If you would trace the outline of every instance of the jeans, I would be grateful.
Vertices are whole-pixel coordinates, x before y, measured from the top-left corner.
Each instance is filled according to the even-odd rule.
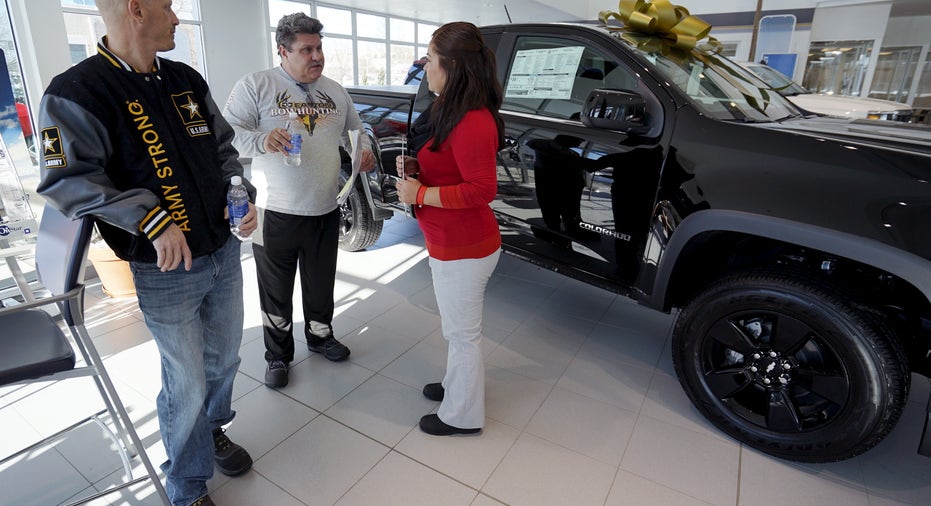
[[[232,387],[240,361],[238,354],[242,336],[243,318],[243,287],[239,241],[232,237],[224,246],[212,253],[194,258],[191,271],[185,271],[183,264],[173,271],[161,272],[154,263],[131,262],[140,308],[158,347],[160,355],[162,388],[157,398],[157,410],[161,435],[168,459],[162,466],[166,479],[166,491],[174,505],[187,505],[207,493],[206,481],[214,474],[214,447],[212,431],[231,421],[235,414],[231,407]]]
[[[445,390],[444,398],[437,412],[441,421],[454,427],[470,429],[484,427],[484,371],[483,358],[480,346],[485,289],[488,281],[498,262],[501,253],[500,249],[485,258],[445,261],[429,258],[436,299],[441,319],[442,332],[448,343],[447,370],[442,383]]]

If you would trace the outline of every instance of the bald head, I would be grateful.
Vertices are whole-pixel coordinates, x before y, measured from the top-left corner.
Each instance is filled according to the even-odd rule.
[[[180,23],[172,8],[172,0],[94,0],[106,26],[106,43],[108,49],[136,69],[150,69],[157,52],[173,50],[175,46],[174,37],[175,27]]]
[[[116,20],[124,16],[128,13],[128,0],[94,0],[98,9],[106,24]]]
[[[125,17],[129,14],[131,9],[135,8],[135,4],[141,4],[147,6],[152,6],[151,0],[95,0],[96,5],[102,17],[106,20],[117,20]]]

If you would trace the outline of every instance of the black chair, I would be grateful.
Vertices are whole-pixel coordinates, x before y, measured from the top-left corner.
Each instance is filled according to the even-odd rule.
[[[151,463],[84,324],[84,285],[85,263],[93,226],[93,218],[84,218],[72,221],[53,207],[45,205],[37,237],[35,261],[38,280],[52,295],[34,301],[0,309],[0,386],[37,382],[45,382],[92,376],[105,406],[102,410],[0,461],[0,465],[59,439],[72,430],[94,421],[112,440],[120,456],[126,476],[124,482],[70,504],[82,504],[150,479],[163,504],[170,504],[156,471]],[[137,456],[146,470],[146,476],[133,477],[131,460]],[[57,307],[64,325],[60,325],[43,307]],[[76,362],[75,347],[84,363]],[[62,327],[67,327],[71,340],[66,336]]]

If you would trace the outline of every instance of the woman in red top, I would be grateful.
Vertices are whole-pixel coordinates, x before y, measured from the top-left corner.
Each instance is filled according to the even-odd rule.
[[[502,98],[502,88],[495,75],[495,54],[486,46],[478,27],[465,21],[444,24],[434,32],[426,57],[425,72],[429,90],[437,95],[429,114],[431,135],[415,158],[397,158],[398,169],[418,178],[406,178],[398,183],[398,195],[402,202],[415,205],[418,222],[424,234],[444,336],[449,343],[446,374],[441,383],[428,383],[422,391],[427,398],[442,402],[437,413],[424,416],[420,421],[420,430],[433,435],[469,434],[479,432],[484,424],[484,369],[480,343],[485,286],[500,257],[501,238],[496,220],[489,205],[497,193],[496,152],[503,147],[503,123],[498,113]]]

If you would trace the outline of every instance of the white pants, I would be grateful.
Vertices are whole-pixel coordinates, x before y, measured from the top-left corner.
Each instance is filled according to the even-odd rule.
[[[482,353],[480,347],[484,294],[487,283],[497,264],[500,254],[500,249],[485,258],[445,261],[429,258],[435,294],[441,319],[442,331],[448,343],[447,371],[442,383],[446,393],[437,414],[444,423],[459,428],[482,428],[484,424],[484,369]]]

